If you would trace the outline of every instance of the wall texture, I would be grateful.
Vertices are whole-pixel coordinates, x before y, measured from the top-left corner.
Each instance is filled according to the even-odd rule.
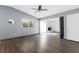
[[[17,10],[10,7],[4,6],[0,6],[0,39],[4,39],[16,37],[29,35],[39,33],[39,20],[32,16],[23,12]],[[33,23],[33,28],[23,28],[22,25],[22,21],[21,23],[22,19],[26,19],[27,21],[27,19],[32,21]],[[15,23],[14,24],[10,24],[9,25],[8,20],[11,19],[15,21]]]
[[[79,41],[79,13],[75,13],[77,14],[67,15],[66,23],[67,21],[66,26],[67,29],[66,30],[66,39],[74,40],[75,41]]]

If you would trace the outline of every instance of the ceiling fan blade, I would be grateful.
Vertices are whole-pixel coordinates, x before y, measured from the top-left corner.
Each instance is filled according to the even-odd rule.
[[[41,11],[47,11],[49,9],[41,9]]]
[[[39,4],[38,9],[34,8],[31,9],[36,10],[35,13],[45,11],[49,10],[47,9],[42,9],[42,6],[40,5]]]
[[[35,11],[35,13],[38,13],[43,11]]]
[[[39,9],[33,8],[31,9],[36,10],[37,10]]]
[[[37,11],[34,12],[37,13]]]

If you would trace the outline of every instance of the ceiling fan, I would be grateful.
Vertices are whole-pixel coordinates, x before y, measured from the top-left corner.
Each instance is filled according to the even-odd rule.
[[[49,9],[43,9],[41,4],[40,6],[39,4],[38,8],[33,8],[31,9],[36,10],[35,13],[43,11],[47,11]]]

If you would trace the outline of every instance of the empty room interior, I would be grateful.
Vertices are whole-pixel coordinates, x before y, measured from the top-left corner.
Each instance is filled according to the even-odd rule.
[[[79,5],[0,5],[0,53],[79,53]]]

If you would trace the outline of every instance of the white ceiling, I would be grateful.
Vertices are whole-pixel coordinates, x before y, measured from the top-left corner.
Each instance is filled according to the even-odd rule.
[[[48,11],[44,11],[36,13],[35,14],[35,10],[30,9],[33,8],[38,8],[38,5],[7,5],[9,6],[17,9],[24,12],[34,16],[38,18],[40,18],[52,15],[63,12],[74,9],[79,8],[79,5],[43,5],[42,8],[44,8],[48,9]]]

